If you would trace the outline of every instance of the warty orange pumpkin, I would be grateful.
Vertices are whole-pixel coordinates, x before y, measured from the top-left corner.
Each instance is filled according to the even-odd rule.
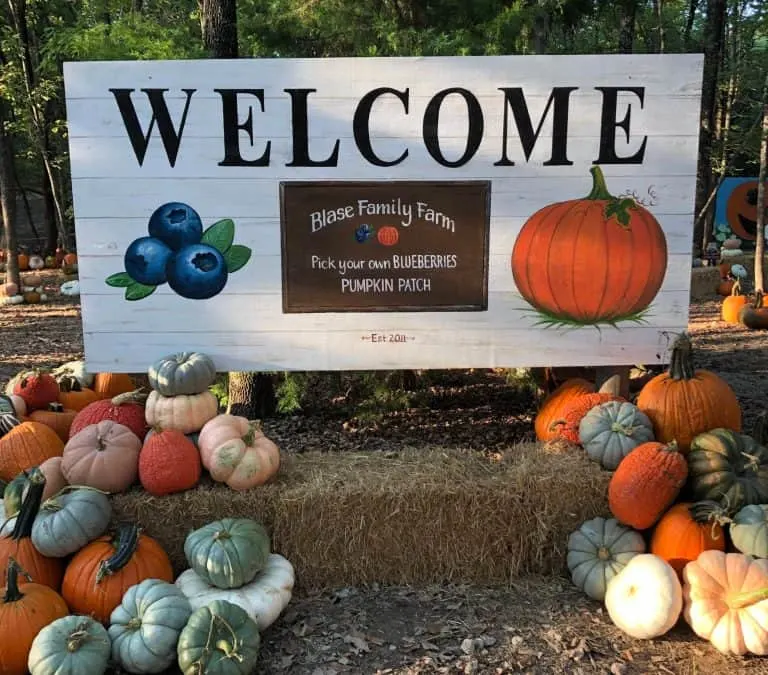
[[[637,407],[652,420],[656,440],[665,443],[675,441],[681,453],[687,453],[694,437],[701,433],[720,427],[740,432],[742,424],[742,416],[740,404],[734,392],[726,382],[714,373],[703,369],[694,370],[692,346],[689,336],[684,332],[676,340],[673,347],[668,371],[655,377],[644,386],[637,399]]]

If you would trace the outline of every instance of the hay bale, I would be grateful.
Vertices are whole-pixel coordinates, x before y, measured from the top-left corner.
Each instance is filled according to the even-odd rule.
[[[694,301],[711,299],[717,297],[717,287],[720,281],[720,273],[718,267],[701,267],[692,269],[690,298]]]
[[[177,573],[187,567],[183,553],[183,541],[189,531],[219,517],[251,517],[263,522],[271,532],[274,550],[286,556],[296,567],[298,586],[305,591],[376,582],[394,584],[457,582],[503,582],[529,573],[556,574],[564,569],[566,538],[582,521],[607,512],[606,493],[609,476],[577,449],[554,453],[539,445],[518,445],[496,460],[456,451],[403,450],[395,455],[363,453],[324,454],[314,453],[286,457],[276,483],[242,493],[209,483],[183,493],[156,499],[137,489],[113,498],[115,518],[136,520],[167,548]]]

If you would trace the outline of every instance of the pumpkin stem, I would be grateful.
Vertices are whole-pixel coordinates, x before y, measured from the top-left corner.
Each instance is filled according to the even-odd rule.
[[[243,437],[242,435],[242,440],[248,448],[254,443],[255,439],[257,433],[261,431],[261,424],[260,420],[249,421],[249,429]]]
[[[216,541],[224,539],[229,539],[231,536],[228,530],[223,529],[218,531],[213,535],[213,540]]]
[[[114,554],[109,558],[101,561],[96,576],[96,584],[100,583],[104,577],[115,573],[121,569],[130,561],[136,550],[139,538],[139,527],[134,523],[123,523],[118,526],[116,540],[113,544],[116,550]]]
[[[142,626],[142,620],[138,617],[132,617],[126,625],[128,629],[133,630],[137,630]]]
[[[42,503],[41,510],[52,511],[58,511],[62,509],[59,499],[65,492],[76,490],[87,490],[97,492],[106,495],[112,494],[94,487],[82,485],[66,485],[57,492]]]
[[[26,577],[28,581],[32,581],[31,576],[25,571],[21,567],[17,561],[11,556],[8,560],[6,588],[6,592],[3,598],[4,603],[16,602],[22,599],[24,596],[20,591],[18,584],[18,574],[20,573]]]
[[[745,468],[757,472],[760,467],[760,458],[755,455],[744,452],[740,453],[748,460],[744,467]]]
[[[602,561],[608,560],[612,557],[609,549],[604,546],[600,546],[597,552],[597,557]]]
[[[41,504],[42,498],[46,483],[46,478],[42,471],[37,467],[33,467],[27,477],[28,483],[28,489],[19,511],[13,530],[10,537],[15,541],[31,537],[32,526],[37,515]]]
[[[143,403],[146,399],[148,395],[142,387],[133,391],[124,393],[117,395],[111,399],[112,405],[119,406],[123,404],[132,402],[139,403]]]
[[[731,518],[728,517],[726,509],[717,502],[713,500],[704,500],[690,505],[688,510],[691,517],[694,521],[700,524],[711,522],[711,538],[716,541],[719,537],[718,526],[721,528],[733,522]]]
[[[608,190],[604,175],[601,168],[598,166],[593,166],[590,170],[592,177],[593,183],[591,192],[587,195],[585,199],[590,200],[613,200],[615,198]]]
[[[77,625],[76,629],[67,637],[66,648],[68,653],[72,653],[76,652],[88,641],[95,638],[88,633],[88,622],[85,620]]]
[[[633,436],[634,431],[635,427],[628,425],[623,425],[617,422],[613,422],[611,426],[611,431],[614,433],[619,433],[625,436],[629,437]]]
[[[670,378],[674,380],[691,380],[694,376],[695,370],[693,365],[692,352],[692,344],[690,338],[685,331],[678,336],[673,345],[668,373]]]
[[[218,640],[215,645],[217,649],[224,652],[227,659],[234,659],[239,662],[243,662],[243,656],[238,652],[242,642],[238,639],[237,634],[231,625],[222,616],[212,613],[212,625],[218,620],[227,630],[231,634],[232,644],[225,640]]]
[[[768,586],[760,589],[727,596],[726,603],[730,609],[741,609],[758,603],[764,600],[768,599]]]

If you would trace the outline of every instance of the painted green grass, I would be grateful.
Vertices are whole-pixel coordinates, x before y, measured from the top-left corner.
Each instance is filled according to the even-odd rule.
[[[633,314],[597,321],[586,321],[571,317],[558,316],[530,306],[529,310],[522,310],[527,314],[538,319],[533,326],[538,327],[565,330],[573,330],[583,328],[594,328],[599,331],[605,328],[612,328],[620,331],[623,325],[647,325],[652,314],[650,307]]]

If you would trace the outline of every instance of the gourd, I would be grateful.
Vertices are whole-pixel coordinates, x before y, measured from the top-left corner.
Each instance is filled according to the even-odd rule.
[[[748,328],[761,330],[768,329],[768,307],[764,307],[764,298],[762,292],[756,291],[754,295],[754,299],[751,304],[747,304],[740,309],[738,316],[738,322]]]
[[[77,360],[67,362],[52,370],[52,374],[61,386],[62,381],[70,381],[75,380],[82,387],[86,388],[91,386],[94,379],[94,375],[88,372],[85,367],[85,363],[81,360]]]
[[[164,396],[189,395],[202,393],[206,391],[216,378],[216,368],[211,358],[204,354],[195,352],[184,352],[164,357],[158,360],[149,368],[148,375],[149,383],[151,388]]]
[[[606,609],[613,623],[624,632],[635,639],[652,639],[667,633],[677,622],[683,606],[683,598],[681,584],[675,571],[667,562],[652,554],[641,554],[636,556],[609,582],[605,598]]]
[[[265,483],[277,473],[280,465],[280,453],[277,445],[265,436],[257,422],[250,422],[247,418],[227,414],[216,416],[205,424],[200,433],[198,442],[203,466],[208,470],[213,480],[226,483],[230,487],[236,490],[245,490]]]
[[[49,404],[57,401],[59,394],[59,389],[58,384],[52,375],[38,370],[34,370],[23,373],[21,377],[16,381],[13,390],[13,394],[20,396],[25,402],[29,412],[40,409],[45,409]]]
[[[762,559],[756,560],[740,553],[726,553],[719,551],[707,551],[686,566],[683,573],[684,583],[684,617],[696,635],[710,642],[720,653],[738,655],[750,653],[762,656],[768,654],[768,560]]]
[[[138,475],[138,460],[142,442],[128,427],[110,420],[105,420],[89,426],[71,437],[64,449],[62,465],[62,472],[70,484],[92,487],[107,492],[119,493],[127,489],[134,483]]]
[[[38,422],[26,421],[15,427],[0,439],[0,479],[9,481],[24,470],[41,464],[52,457],[62,456],[64,448],[64,443],[52,429]]]
[[[544,442],[554,440],[556,436],[556,430],[552,428],[553,422],[561,419],[564,408],[575,398],[581,395],[595,392],[595,386],[583,378],[571,378],[562,383],[543,400],[535,419],[535,431],[537,439]]]
[[[768,504],[768,450],[749,436],[726,429],[714,429],[694,437],[688,457],[689,474],[688,489],[694,500],[714,500],[730,512],[734,512],[749,504]]]
[[[152,495],[159,496],[180,492],[192,488],[199,482],[202,471],[200,454],[192,441],[179,431],[173,430],[163,430],[146,440],[140,452],[138,468],[140,481],[145,490]]]
[[[109,636],[106,630],[101,624],[86,616],[67,615],[54,621],[42,629],[35,638],[32,644],[28,659],[28,667],[31,675],[103,675],[107,670],[111,647]]]
[[[694,437],[698,434],[719,427],[740,431],[742,423],[741,409],[737,397],[729,385],[717,375],[707,370],[694,370],[691,341],[684,332],[674,343],[668,371],[655,377],[644,386],[637,399],[637,407],[649,417],[653,424],[655,440],[665,443],[675,441],[683,454],[687,453]]]
[[[45,486],[41,500],[47,500],[67,485],[66,481],[61,472],[61,457],[54,457],[45,461],[38,467],[33,467],[21,473],[8,483],[3,494],[3,500],[6,511],[9,515],[17,514],[20,509],[23,500],[29,488],[29,471],[35,468],[39,469],[45,477]]]
[[[44,424],[52,429],[65,444],[69,437],[71,425],[77,415],[77,411],[65,409],[61,403],[49,403],[46,408],[33,411],[29,416],[30,420]]]
[[[653,526],[675,500],[686,480],[688,469],[685,458],[679,453],[675,444],[666,444],[655,442],[651,442],[640,445],[630,452],[619,465],[609,482],[608,497],[610,511],[619,522],[639,530],[643,530]]]
[[[624,457],[637,446],[654,440],[652,423],[645,414],[630,402],[610,401],[593,408],[583,417],[579,425],[579,440],[591,459],[599,463],[607,470],[615,470]]]
[[[114,536],[104,536],[88,544],[74,555],[66,569],[62,585],[62,595],[72,611],[79,614],[92,615],[99,621],[106,623],[114,610],[121,602],[128,589],[146,579],[154,578],[169,582],[173,582],[173,571],[167,554],[155,540],[141,533],[134,523],[122,523]]]
[[[242,608],[223,600],[217,600],[193,612],[180,635],[177,650],[178,665],[184,675],[194,675],[202,672],[208,675],[249,675],[255,671],[261,640],[258,627]]]
[[[189,601],[176,585],[157,579],[146,579],[127,590],[120,604],[112,612],[110,618],[109,635],[112,641],[112,659],[123,669],[131,673],[160,673],[167,670],[176,659],[176,649],[180,633],[187,623],[192,612]]]
[[[86,488],[72,487],[63,490],[43,503],[32,527],[31,535],[32,543],[39,552],[48,557],[62,558],[78,551],[91,541],[104,534],[108,527],[112,513],[111,503],[106,495],[98,491]]]
[[[103,421],[109,420],[128,427],[140,440],[144,439],[147,429],[143,404],[145,397],[141,390],[137,390],[117,395],[110,399],[100,400],[88,405],[80,411],[73,421],[69,435],[74,436],[85,428]]]
[[[728,522],[725,514],[716,502],[706,501],[695,503],[678,503],[666,512],[656,526],[651,539],[650,552],[667,561],[680,576],[685,565],[699,556],[704,550],[725,550],[725,536],[722,525]]]
[[[295,581],[294,568],[288,560],[279,554],[271,554],[264,569],[250,582],[239,588],[225,590],[214,587],[207,583],[192,569],[185,570],[176,580],[175,584],[188,599],[193,611],[203,607],[216,600],[225,600],[242,608],[257,623],[259,630],[263,632],[275,621],[290,602]]]
[[[28,582],[20,589],[19,574],[23,576],[26,570],[22,568],[15,559],[11,558],[6,565],[6,583],[4,588],[0,589],[0,671],[4,675],[23,675],[27,674],[28,658],[35,638],[47,625],[68,614],[67,604],[58,593],[46,585]]]
[[[33,469],[29,474],[30,485],[24,499],[10,535],[0,538],[0,568],[5,567],[11,558],[17,561],[34,582],[48,586],[54,589],[59,589],[61,584],[63,572],[63,565],[61,560],[44,556],[35,548],[31,539],[31,531],[39,510],[42,496],[45,486],[45,477],[39,469]]]
[[[742,507],[733,517],[729,530],[734,547],[741,553],[761,558],[768,558],[768,505],[763,504],[759,505],[753,504]]]
[[[95,373],[92,386],[92,389],[104,399],[111,399],[123,394],[130,393],[136,390],[135,383],[129,374],[121,373]]]
[[[184,434],[200,431],[207,421],[215,417],[218,411],[218,402],[215,396],[209,391],[194,395],[182,395],[170,397],[165,397],[153,390],[149,395],[145,406],[146,421],[149,426],[165,429],[174,429]]]
[[[10,414],[14,415],[19,419],[26,416],[27,412],[26,404],[22,398],[11,393],[9,394],[0,394],[0,413],[5,414]]]
[[[568,541],[567,565],[574,585],[594,599],[600,601],[604,599],[608,582],[634,557],[646,551],[645,541],[640,534],[629,528],[622,525],[612,518],[597,517],[583,523],[578,529],[570,534]]]
[[[270,539],[264,527],[257,521],[245,518],[225,518],[210,523],[187,534],[184,545],[184,552],[188,563],[206,583],[221,589],[238,588],[252,581],[258,573],[265,568],[270,554]]]
[[[741,284],[740,280],[736,280],[733,285],[731,290],[731,294],[723,300],[722,305],[721,317],[724,322],[731,324],[739,324],[739,314],[742,308],[746,306],[748,301],[748,297],[741,293]]]

